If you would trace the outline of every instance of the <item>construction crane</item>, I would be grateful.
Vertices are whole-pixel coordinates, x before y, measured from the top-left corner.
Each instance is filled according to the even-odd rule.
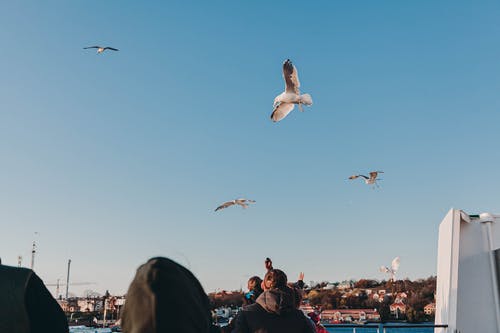
[[[65,284],[61,284],[59,279],[57,279],[57,283],[53,284],[46,284],[46,286],[56,286],[56,298],[59,298],[60,295],[59,292],[61,286],[66,286],[66,288],[65,299],[69,299],[68,298],[69,285],[74,286],[90,285],[95,284],[94,282],[90,282],[70,283],[69,281],[70,273],[71,259],[68,260],[67,273],[66,282]]]
[[[60,280],[62,279],[57,279],[57,282],[55,283],[44,284],[48,287],[56,287],[56,298],[59,298],[60,294],[59,295],[60,290],[60,287],[69,286],[65,283],[60,283]],[[73,286],[79,286],[92,285],[97,284],[94,282],[74,282],[76,283],[71,283],[68,285]],[[66,294],[66,298],[68,298],[68,294]]]
[[[30,266],[31,270],[34,270],[35,257],[36,251],[36,244],[35,240],[33,240],[32,247],[31,268]],[[34,232],[34,236],[35,238],[38,234],[38,232]]]
[[[36,244],[34,240],[32,246],[31,268],[30,266],[31,270],[34,270],[34,266],[36,250]]]

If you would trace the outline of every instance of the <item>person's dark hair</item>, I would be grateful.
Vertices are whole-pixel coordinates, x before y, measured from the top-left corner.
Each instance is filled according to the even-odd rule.
[[[270,285],[271,288],[276,288],[278,289],[285,290],[288,288],[287,283],[287,278],[286,274],[282,271],[278,269],[270,269],[266,274],[264,278],[265,283],[269,281],[271,282]]]
[[[208,298],[197,278],[187,269],[175,262],[166,258],[158,257],[150,259],[147,263],[139,267],[127,293],[127,300],[122,313],[122,325],[124,332],[133,333],[147,333],[152,332],[161,333],[165,332],[206,333],[211,330],[211,315]]]
[[[261,287],[262,279],[259,278],[261,277],[256,276],[252,276],[248,281],[248,286],[250,291],[254,290],[258,290],[262,291]]]
[[[247,292],[244,296],[243,303],[244,305],[248,305],[253,304],[263,291],[261,286],[262,280],[257,276],[253,276],[248,280],[248,284],[249,292]]]

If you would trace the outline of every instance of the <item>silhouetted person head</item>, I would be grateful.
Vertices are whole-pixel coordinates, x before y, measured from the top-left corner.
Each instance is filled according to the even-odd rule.
[[[244,296],[244,304],[246,305],[255,303],[255,302],[257,298],[263,291],[261,286],[262,282],[262,280],[257,276],[252,276],[248,281],[248,285],[247,283],[248,289],[249,290]]]
[[[288,288],[287,285],[287,278],[286,274],[282,271],[278,269],[270,269],[266,274],[262,283],[262,288],[263,290],[267,290],[275,288],[282,290],[286,290]]]
[[[260,290],[261,293],[262,291],[261,287],[262,279],[259,278],[261,277],[256,276],[252,276],[254,277],[249,278],[247,286],[249,291]]]
[[[204,333],[210,331],[211,323],[211,315],[208,298],[201,285],[194,275],[187,269],[172,260],[161,257],[151,259],[139,267],[127,293],[127,297],[122,316],[122,323],[123,331],[127,333],[165,333],[169,332],[184,333]]]

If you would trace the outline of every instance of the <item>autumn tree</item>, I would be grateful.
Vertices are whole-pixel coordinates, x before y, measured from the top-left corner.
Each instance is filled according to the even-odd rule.
[[[380,284],[378,281],[369,279],[360,279],[354,284],[354,288],[361,288],[365,289],[370,288],[374,288],[380,286]]]

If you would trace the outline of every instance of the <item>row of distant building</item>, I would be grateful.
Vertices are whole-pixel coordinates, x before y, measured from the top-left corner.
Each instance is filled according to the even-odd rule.
[[[380,321],[380,315],[376,309],[333,309],[329,310],[323,310],[320,314],[321,321],[324,323],[360,322],[369,321]],[[401,302],[395,302],[390,305],[390,311],[392,316],[396,317],[401,314],[406,314],[407,306]],[[424,307],[424,313],[427,315],[433,315],[435,312],[435,303],[430,303]],[[316,312],[315,308],[309,305],[303,305],[299,307],[306,315],[311,312]]]
[[[120,312],[121,308],[125,303],[125,296],[113,296],[108,298],[100,297],[91,298],[77,297],[66,299],[58,299],[57,301],[60,306],[64,312],[68,313],[83,312],[101,312],[105,310],[111,312],[115,311]]]
[[[67,313],[84,312],[101,312],[105,310],[111,312],[115,311],[119,313],[126,300],[126,296],[111,296],[109,297],[77,297],[57,300],[63,311]],[[380,320],[380,316],[376,309],[335,309],[331,310],[323,310],[321,313],[322,320],[329,322],[339,322],[362,321],[371,320],[376,321]],[[407,309],[406,301],[408,296],[405,292],[400,292],[395,295],[394,301],[390,306],[390,311],[393,316],[406,313]],[[376,290],[364,289],[363,291],[372,299],[382,302],[386,296],[391,296],[391,293],[387,293],[385,289]],[[434,315],[436,306],[434,302],[427,304],[424,308],[425,315]],[[317,310],[310,305],[304,304],[300,308],[305,314]],[[233,293],[233,292],[221,291],[215,294],[215,298]],[[355,292],[353,296],[359,296]]]
[[[105,298],[101,297],[89,298],[78,297],[66,299],[61,299],[57,300],[58,304],[60,305],[64,312],[89,312],[102,311],[105,309],[109,311],[119,310],[125,303],[125,296],[111,296],[113,297]],[[395,299],[395,302],[390,305],[390,311],[394,313],[398,311],[401,313],[406,313],[407,307],[404,301],[407,297],[406,293],[398,293]],[[424,307],[425,314],[430,315],[435,312],[435,303],[430,303]],[[385,290],[379,290],[379,292],[372,295],[374,299],[382,301],[385,294]],[[313,309],[312,307],[305,305],[301,307],[306,311]]]
[[[321,319],[324,323],[333,323],[365,321],[380,321],[380,315],[376,309],[333,309],[329,310],[323,310],[320,315]],[[359,296],[362,291],[370,298],[376,301],[383,302],[386,296],[392,296],[392,293],[388,292],[384,289],[369,289],[349,290],[353,285],[349,283],[339,285],[344,292],[342,296],[344,299],[349,294],[355,296]],[[407,303],[408,294],[404,292],[399,292],[394,294],[394,302],[388,306],[392,316],[397,318],[401,315],[406,314],[408,308]],[[218,317],[228,318],[234,315],[234,309],[223,307],[215,310]],[[306,315],[311,312],[317,312],[318,309],[308,304],[306,299],[306,303],[301,305],[300,308]],[[433,302],[428,304],[424,308],[425,315],[433,315],[435,312],[436,304]],[[230,291],[220,291],[212,295],[215,299],[224,297],[235,293]],[[328,286],[322,289],[330,289]],[[339,289],[338,285],[334,286]]]
[[[323,310],[321,313],[321,320],[326,323],[350,322],[363,321],[380,321],[380,315],[376,309],[333,309],[331,310]],[[340,289],[344,292],[341,298],[347,298],[349,294],[358,297],[362,292],[366,294],[368,298],[382,303],[387,296],[392,296],[392,293],[386,292],[386,289],[369,289],[349,290],[349,284],[348,284],[335,287]],[[408,307],[406,304],[408,296],[406,292],[399,292],[394,294],[394,302],[389,305],[390,312],[393,317],[398,318],[399,315],[406,314]],[[434,302],[427,304],[424,308],[424,313],[427,315],[435,315],[436,303]],[[300,307],[305,314],[316,310],[315,308],[306,304]],[[329,286],[322,288],[325,289],[330,289]]]

